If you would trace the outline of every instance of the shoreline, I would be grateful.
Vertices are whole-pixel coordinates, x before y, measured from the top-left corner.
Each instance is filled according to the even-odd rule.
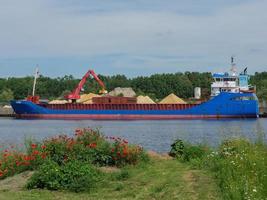
[[[6,114],[0,113],[0,118],[15,118],[15,113],[10,113]],[[261,113],[263,114],[259,114],[259,118],[267,118],[267,113]],[[242,118],[242,119],[246,119],[247,118]],[[225,118],[220,118],[223,119]],[[241,119],[241,117],[239,118]],[[237,117],[236,119],[238,119]],[[249,119],[248,117],[247,119]]]

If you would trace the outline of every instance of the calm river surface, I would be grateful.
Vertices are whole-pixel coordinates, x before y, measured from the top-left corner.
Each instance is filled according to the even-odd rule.
[[[25,138],[33,138],[38,140],[55,135],[62,134],[72,135],[75,129],[81,127],[95,127],[100,128],[105,135],[112,136],[119,136],[128,139],[130,142],[142,145],[144,148],[161,152],[167,152],[172,141],[179,138],[194,143],[206,143],[213,146],[219,145],[220,141],[228,138],[239,137],[245,137],[249,139],[254,140],[261,138],[267,141],[267,119],[257,119],[211,120],[183,120],[141,121],[114,121],[80,120],[21,120],[9,118],[0,118],[0,144],[19,144],[24,142]]]

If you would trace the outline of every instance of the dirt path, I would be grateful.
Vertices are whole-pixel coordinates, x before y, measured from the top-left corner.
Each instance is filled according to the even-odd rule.
[[[201,196],[205,196],[205,197],[210,200],[221,199],[217,197],[219,196],[219,194],[218,189],[213,179],[202,171],[200,170],[187,170],[183,175],[183,180],[185,181],[188,192],[189,190],[191,195],[192,200],[195,200],[200,199]]]
[[[27,171],[20,174],[10,177],[9,177],[5,179],[0,181],[0,191],[19,191],[23,189],[26,184],[26,183],[31,176],[32,176],[33,172],[31,171]]]

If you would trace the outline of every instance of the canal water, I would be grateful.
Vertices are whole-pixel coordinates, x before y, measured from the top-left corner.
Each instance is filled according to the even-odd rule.
[[[261,138],[267,142],[267,119],[253,119],[201,120],[179,120],[143,121],[126,121],[80,120],[23,120],[8,118],[0,118],[0,144],[19,144],[24,143],[25,139],[30,138],[39,140],[60,134],[73,135],[75,128],[86,127],[100,128],[103,133],[108,136],[119,136],[129,140],[130,142],[142,145],[145,149],[154,150],[158,152],[165,152],[169,151],[170,145],[175,139],[182,139],[192,143],[204,143],[212,146],[216,146],[223,140],[238,137],[244,137],[254,141]]]

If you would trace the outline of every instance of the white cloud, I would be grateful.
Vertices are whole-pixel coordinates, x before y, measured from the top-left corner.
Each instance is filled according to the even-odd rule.
[[[228,57],[234,54],[241,60],[240,64],[254,65],[256,70],[265,70],[259,67],[266,65],[267,61],[266,55],[267,51],[267,28],[265,24],[267,20],[267,1],[261,0],[226,6],[208,15],[181,14],[173,11],[169,12],[165,9],[159,10],[135,9],[118,11],[114,10],[99,12],[86,12],[79,15],[78,10],[83,8],[84,4],[79,4],[78,7],[54,5],[53,1],[31,0],[12,0],[6,1],[0,0],[0,58],[39,57],[93,57],[117,54],[126,55],[121,61],[114,61],[111,65],[131,68],[135,66],[129,62],[140,59],[146,67],[177,66],[192,66],[187,70],[196,69],[200,66],[222,65],[228,62]]]

